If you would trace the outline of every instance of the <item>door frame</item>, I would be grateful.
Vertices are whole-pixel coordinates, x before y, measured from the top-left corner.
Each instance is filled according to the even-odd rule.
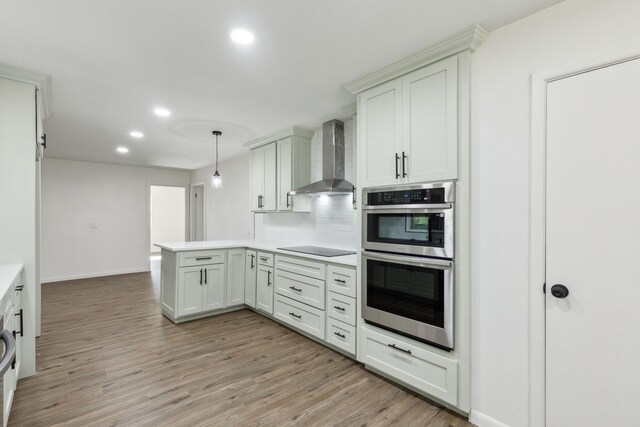
[[[198,183],[192,183],[189,187],[189,201],[188,201],[190,209],[189,218],[189,230],[188,235],[189,241],[195,241],[195,217],[194,219],[195,211],[195,201],[193,195],[194,187],[201,186],[203,190],[202,195],[202,202],[203,206],[202,214],[203,222],[202,226],[203,232],[203,239],[206,234],[206,185],[203,181]]]
[[[146,264],[146,271],[150,271],[151,264],[149,254],[149,247],[151,235],[151,226],[150,222],[151,208],[151,186],[173,187],[184,188],[185,192],[185,241],[189,235],[190,225],[190,197],[188,197],[190,193],[190,185],[184,185],[156,182],[147,182],[146,207],[146,214],[145,222],[146,226],[145,235],[145,246],[146,250],[145,254]]]
[[[640,54],[630,55],[613,57],[606,60],[599,60],[532,74],[531,79],[531,111],[529,180],[530,184],[529,193],[530,208],[529,215],[529,361],[529,427],[543,427],[546,423],[546,317],[545,294],[541,291],[546,279],[546,179],[547,83],[635,60],[640,59]]]

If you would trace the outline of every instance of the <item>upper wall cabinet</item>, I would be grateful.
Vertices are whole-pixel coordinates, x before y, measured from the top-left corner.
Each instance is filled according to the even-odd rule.
[[[313,131],[297,127],[293,127],[277,133],[248,142],[245,146],[251,149],[251,184],[252,210],[257,212],[268,211],[285,211],[308,212],[310,208],[310,202],[308,196],[302,195],[291,196],[290,192],[310,183],[311,142]],[[272,193],[267,186],[267,179],[269,187],[274,181],[274,187]]]
[[[361,186],[365,187],[394,184],[457,179],[458,114],[457,101],[457,57],[453,56],[358,94],[358,129],[360,141],[359,148]]]
[[[277,140],[277,150],[278,201],[278,211],[310,211],[310,202],[309,197],[304,195],[292,196],[290,192],[310,183],[311,138],[296,134]]]
[[[251,158],[250,162],[251,168],[250,174],[251,178],[251,209],[254,211],[275,211],[277,206],[276,201],[276,185],[277,181],[276,174],[276,144],[274,142],[251,150]]]

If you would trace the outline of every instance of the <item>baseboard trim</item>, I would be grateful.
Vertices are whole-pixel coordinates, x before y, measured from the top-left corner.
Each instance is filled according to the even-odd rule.
[[[499,421],[487,415],[472,409],[469,414],[469,421],[473,424],[479,427],[511,427],[506,424]]]
[[[47,278],[42,278],[40,283],[52,283],[64,281],[84,279],[101,277],[117,275],[137,273],[148,272],[149,270],[145,269],[141,269],[136,269],[118,270],[106,272],[93,273],[62,276]]]

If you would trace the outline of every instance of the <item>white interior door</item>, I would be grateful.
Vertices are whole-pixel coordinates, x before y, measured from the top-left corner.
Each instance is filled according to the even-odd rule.
[[[639,426],[640,422],[637,406],[640,395],[637,384],[640,379],[640,237],[640,220],[640,59],[548,83],[547,91],[546,286],[546,402],[548,427],[587,426]],[[569,291],[567,298],[555,298],[550,291],[555,284],[563,284]]]

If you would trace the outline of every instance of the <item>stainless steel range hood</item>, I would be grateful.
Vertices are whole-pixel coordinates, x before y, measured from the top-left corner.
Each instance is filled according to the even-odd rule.
[[[291,192],[292,195],[305,194],[344,194],[353,192],[353,184],[345,180],[345,153],[344,130],[344,123],[336,119],[323,123],[322,173],[322,180],[310,184],[297,189]]]

